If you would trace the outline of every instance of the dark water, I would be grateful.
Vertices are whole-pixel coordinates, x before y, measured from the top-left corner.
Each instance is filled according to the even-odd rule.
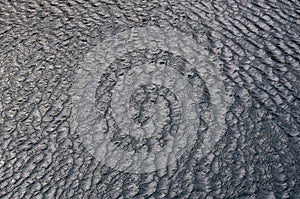
[[[0,114],[0,198],[259,198],[300,198],[299,170],[300,118],[300,1],[294,1],[118,1],[93,1],[87,2],[79,0],[66,3],[55,1],[34,1],[23,3],[0,1]],[[233,102],[229,106],[225,117],[227,126],[227,130],[209,153],[203,157],[199,152],[201,140],[197,141],[192,149],[167,168],[167,172],[157,171],[145,174],[133,174],[115,170],[102,164],[88,152],[77,133],[71,130],[71,116],[72,104],[70,91],[74,82],[74,75],[81,61],[98,43],[114,35],[133,28],[152,26],[163,28],[171,26],[192,37],[206,49],[211,57],[215,57],[213,64],[222,70],[225,88],[232,91]]]

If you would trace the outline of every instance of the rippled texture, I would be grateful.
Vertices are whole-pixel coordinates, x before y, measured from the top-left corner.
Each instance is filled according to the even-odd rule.
[[[300,86],[300,29],[300,1],[198,1],[119,1],[115,2],[107,0],[86,2],[79,0],[66,3],[54,1],[33,1],[25,3],[10,2],[5,0],[0,2],[0,107],[1,113],[0,126],[0,198],[29,198],[34,196],[48,198],[240,198],[299,198],[300,190],[299,173]],[[168,168],[168,174],[163,174],[158,171],[145,175],[129,174],[113,170],[99,164],[97,160],[90,155],[80,141],[79,136],[70,131],[70,114],[72,106],[69,93],[76,68],[85,55],[101,40],[133,27],[151,25],[162,27],[166,25],[175,27],[201,42],[211,54],[218,57],[216,64],[223,69],[226,87],[234,90],[234,100],[226,116],[228,130],[211,153],[200,159],[196,145],[188,156],[182,157],[175,166]]]

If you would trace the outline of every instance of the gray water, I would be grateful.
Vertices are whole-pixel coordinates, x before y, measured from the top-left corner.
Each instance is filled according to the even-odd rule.
[[[67,3],[52,1],[34,1],[23,3],[10,2],[5,0],[0,2],[0,143],[0,198],[259,198],[299,198],[300,194],[299,169],[300,89],[300,1],[175,1],[93,1],[87,2],[78,0]],[[74,120],[74,87],[78,86],[78,81],[88,82],[88,78],[80,80],[80,69],[90,69],[90,65],[83,66],[87,58],[98,53],[99,45],[111,38],[130,30],[145,27],[156,27],[161,30],[174,29],[194,40],[204,51],[199,52],[200,59],[205,53],[207,60],[203,62],[219,75],[225,90],[226,96],[232,99],[226,106],[226,112],[221,111],[222,115],[216,114],[217,119],[223,117],[226,125],[211,139],[214,145],[204,146],[206,134],[211,124],[204,119],[199,121],[197,136],[183,153],[173,159],[172,163],[147,172],[126,171],[99,160],[82,138],[81,132],[74,127],[79,124],[87,124],[85,120]],[[131,119],[137,123],[145,122],[157,117],[162,122],[157,124],[158,130],[176,128],[177,122],[165,123],[165,118],[178,119],[179,115],[173,114],[158,116],[154,110],[168,111],[172,112],[180,101],[180,93],[169,90],[170,95],[164,95],[165,87],[156,87],[160,83],[155,82],[154,91],[150,87],[150,82],[128,93],[130,101],[128,105]],[[117,128],[106,131],[123,151],[137,151],[142,149],[141,145],[155,152],[157,140],[167,141],[172,138],[172,134],[153,134],[154,139],[133,142],[134,132],[124,140]],[[193,79],[197,73],[192,73],[190,82],[200,82],[194,94],[199,96],[198,114],[214,109],[214,95],[210,85],[214,85],[209,77],[201,77],[201,65],[198,76]],[[86,92],[81,96],[91,95],[91,102],[98,115],[97,123],[103,118],[101,106],[107,107],[119,101],[112,97],[105,101],[99,99],[114,92],[114,87],[105,87],[101,82],[106,78],[99,76],[97,87],[97,91]],[[153,52],[152,63],[179,63],[178,67],[185,67],[193,62],[190,58],[179,55],[177,62],[172,62],[173,52],[166,51]],[[150,63],[145,57],[151,54],[143,50],[141,54],[116,56],[120,66],[129,67],[146,61]],[[113,127],[118,120],[116,108],[114,112],[106,117]],[[96,79],[90,78],[90,82],[82,87],[92,85]],[[189,78],[187,70],[180,74]],[[141,111],[135,120],[134,111]],[[106,70],[112,74],[112,69],[107,66]],[[177,49],[184,52],[184,45]],[[169,102],[171,106],[163,106],[165,102]],[[116,74],[123,70],[117,69]],[[124,38],[126,42],[131,40]],[[83,112],[77,115],[89,113]]]

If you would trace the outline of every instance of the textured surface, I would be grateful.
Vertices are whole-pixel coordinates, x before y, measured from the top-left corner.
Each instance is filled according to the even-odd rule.
[[[35,1],[23,3],[4,1],[0,2],[0,107],[1,113],[0,126],[0,198],[7,198],[103,198],[287,198],[299,198],[300,187],[299,176],[300,82],[300,2],[295,0],[285,1],[148,1],[70,1],[66,3],[55,1]],[[141,27],[151,25],[162,28],[166,25],[175,27],[199,41],[214,56],[218,57],[215,64],[222,68],[223,73],[226,78],[225,85],[229,90],[234,90],[234,100],[226,115],[228,128],[225,134],[208,155],[200,158],[197,143],[189,155],[183,157],[165,173],[155,172],[148,174],[130,174],[114,170],[102,165],[87,152],[78,135],[70,130],[70,116],[72,106],[69,93],[76,69],[85,56],[98,42],[118,33],[137,26]]]
[[[118,170],[134,173],[148,173],[160,169],[164,170],[168,165],[175,164],[177,159],[181,158],[182,154],[190,150],[198,139],[201,143],[197,148],[200,156],[205,156],[213,148],[215,143],[223,136],[226,128],[225,116],[227,111],[227,107],[232,103],[230,92],[226,92],[220,72],[206,50],[192,38],[167,26],[162,29],[152,26],[146,26],[129,30],[113,36],[100,43],[86,56],[84,61],[78,65],[70,94],[72,98],[72,115],[71,126],[74,131],[80,135],[84,144],[91,154],[104,164]]]

